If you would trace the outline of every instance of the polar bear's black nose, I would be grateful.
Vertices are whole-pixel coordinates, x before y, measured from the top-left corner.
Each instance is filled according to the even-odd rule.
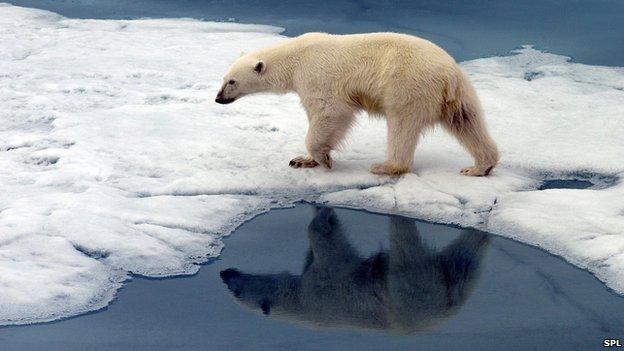
[[[215,99],[215,102],[221,104],[228,104],[234,101],[236,99],[232,98],[225,98],[222,91],[220,91],[217,95]]]
[[[236,99],[230,98],[226,99],[215,99],[215,103],[216,102],[220,104],[227,104],[231,103]]]
[[[232,98],[221,98],[217,97],[214,101],[220,104],[227,104],[231,103],[236,99]]]

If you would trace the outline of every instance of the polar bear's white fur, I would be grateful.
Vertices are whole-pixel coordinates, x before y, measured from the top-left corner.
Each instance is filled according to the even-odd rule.
[[[498,151],[485,126],[479,101],[472,85],[451,56],[442,49],[429,41],[409,35],[390,33],[381,33],[346,35],[333,35],[321,33],[309,33],[240,57],[229,69],[216,99],[217,103],[230,103],[245,95],[261,92],[287,93],[296,91],[308,115],[309,123],[306,144],[309,155],[294,158],[289,164],[294,167],[314,167],[320,164],[328,168],[332,166],[330,151],[338,146],[353,123],[356,112],[364,110],[373,115],[386,116],[388,130],[387,162],[371,166],[371,172],[379,174],[401,174],[410,170],[413,160],[413,154],[420,135],[429,127],[439,123],[455,136],[474,158],[476,166],[464,168],[461,173],[467,175],[487,175],[498,162]]]

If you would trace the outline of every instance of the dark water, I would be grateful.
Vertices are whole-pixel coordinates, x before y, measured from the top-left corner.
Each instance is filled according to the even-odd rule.
[[[609,291],[591,275],[541,250],[478,231],[420,222],[396,216],[388,216],[343,209],[320,209],[301,203],[295,208],[271,211],[244,224],[226,241],[226,247],[220,259],[203,267],[195,277],[161,280],[135,279],[123,288],[115,302],[103,311],[59,322],[23,327],[0,328],[0,350],[50,350],[600,350],[603,338],[624,337],[624,298]]]
[[[506,55],[511,50],[525,44],[531,44],[546,51],[571,56],[575,61],[589,64],[624,66],[624,1],[618,0],[474,0],[470,1],[408,0],[387,1],[371,0],[325,0],[321,1],[299,0],[282,1],[278,0],[136,0],[7,0],[12,4],[50,10],[69,17],[88,18],[187,17],[211,20],[277,25],[286,29],[285,35],[297,35],[305,32],[316,31],[339,33],[390,31],[410,33],[432,40],[447,50],[459,61],[495,55]]]
[[[587,180],[577,179],[550,179],[548,180],[544,180],[537,190],[556,189],[586,189],[596,185],[591,182]]]
[[[614,185],[618,182],[618,177],[613,175],[605,174],[585,173],[570,176],[568,175],[562,179],[552,178],[548,179],[544,179],[538,187],[538,190],[557,189],[602,189],[610,187]]]

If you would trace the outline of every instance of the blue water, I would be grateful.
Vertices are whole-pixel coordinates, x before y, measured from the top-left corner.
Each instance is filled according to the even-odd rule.
[[[576,179],[550,179],[542,181],[544,182],[538,187],[538,190],[557,189],[586,189],[591,187],[595,185],[588,180]]]
[[[152,0],[7,0],[12,4],[51,10],[69,17],[88,18],[187,17],[211,20],[277,25],[286,29],[285,35],[296,35],[311,31],[321,31],[335,33],[390,31],[410,33],[432,40],[447,50],[459,61],[495,55],[506,55],[511,50],[525,44],[531,44],[546,51],[571,56],[575,61],[590,64],[617,66],[624,66],[624,0],[506,0],[450,1],[428,0],[413,1],[407,0],[390,1],[368,0],[327,0],[321,1],[299,0],[240,0],[236,1],[216,0],[178,0],[174,1]]]
[[[410,219],[342,209],[318,209],[306,203],[293,208],[271,211],[244,224],[225,240],[226,247],[219,259],[205,266],[193,277],[169,279],[134,279],[123,288],[114,302],[103,311],[58,322],[31,326],[0,328],[0,349],[4,351],[55,350],[427,350],[600,350],[603,338],[621,337],[624,329],[624,298],[614,294],[587,272],[576,268],[539,249],[477,231],[421,222]]]

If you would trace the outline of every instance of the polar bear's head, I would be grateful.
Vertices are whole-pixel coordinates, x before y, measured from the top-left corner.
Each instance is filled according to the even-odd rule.
[[[249,274],[241,272],[236,269],[230,268],[220,272],[221,278],[235,297],[237,302],[250,310],[260,312],[266,315],[272,314],[273,315],[292,314],[293,310],[300,310],[296,303],[299,295],[300,277],[286,273],[272,274]]]
[[[261,92],[268,90],[268,83],[264,76],[266,69],[266,65],[264,61],[251,55],[244,55],[235,61],[226,74],[223,80],[223,84],[214,101],[221,104],[228,104],[245,95]]]

